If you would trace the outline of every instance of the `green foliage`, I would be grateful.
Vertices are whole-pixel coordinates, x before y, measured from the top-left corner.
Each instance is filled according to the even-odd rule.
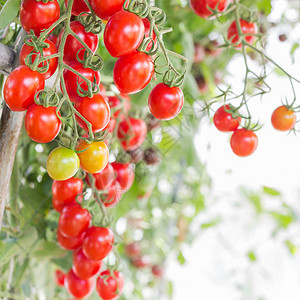
[[[1,29],[9,25],[14,19],[18,14],[20,6],[21,1],[19,0],[7,0],[3,6],[2,7],[0,13],[0,29]]]

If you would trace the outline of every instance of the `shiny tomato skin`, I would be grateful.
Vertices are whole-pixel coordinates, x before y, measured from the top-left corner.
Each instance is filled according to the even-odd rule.
[[[82,246],[84,236],[84,232],[80,235],[75,237],[67,237],[62,234],[58,228],[57,233],[57,240],[60,247],[66,250],[75,250]]]
[[[256,149],[258,145],[258,139],[256,135],[253,131],[242,128],[238,129],[232,134],[230,142],[231,147],[234,153],[238,156],[245,157],[250,155],[255,152]]]
[[[69,179],[75,175],[79,168],[80,162],[78,157],[76,153],[72,150],[63,147],[59,147],[52,150],[52,151],[49,155],[47,161],[47,165],[46,165],[48,173],[51,178],[55,180],[60,180],[60,181]]]
[[[72,8],[72,15],[77,16],[78,16],[83,12],[90,12],[89,8],[88,7],[84,1],[85,0],[74,0]],[[68,4],[68,0],[64,0],[65,4],[66,8]]]
[[[9,108],[13,111],[24,111],[28,109],[34,102],[34,97],[36,93],[44,88],[45,84],[45,80],[42,74],[41,74],[36,71],[32,71],[29,67],[22,65],[15,69],[8,77],[5,83],[3,91],[4,99]]]
[[[117,175],[114,169],[110,163],[108,163],[104,169],[101,172],[93,174],[93,175],[95,179],[95,185],[98,190],[104,190],[109,188],[109,187],[114,181]],[[89,185],[90,185],[90,181],[88,176],[87,175],[86,179]]]
[[[114,236],[113,231],[109,228],[99,227],[95,227],[93,226],[88,229],[85,234],[82,247],[84,253],[89,259],[96,260],[101,260],[105,258],[109,253],[112,250],[114,241]]]
[[[51,34],[48,35],[47,40],[50,41],[56,46],[58,36],[51,33]],[[57,50],[57,47],[56,48]]]
[[[101,199],[105,206],[106,207],[113,207],[119,203],[120,202],[123,190],[121,189],[120,185],[116,180],[114,183],[110,185],[107,189],[107,193],[101,195]]]
[[[100,275],[97,280],[96,287],[96,289],[101,299],[105,300],[109,300],[118,299],[121,295],[123,290],[124,284],[124,279],[122,273],[115,271],[112,275],[110,270],[104,270]]]
[[[214,124],[216,128],[220,131],[224,132],[228,132],[233,131],[237,129],[241,121],[241,119],[240,117],[236,118],[233,118],[231,113],[230,112],[226,112],[225,109],[229,110],[230,108],[229,104],[224,106],[219,107],[217,111],[215,113],[213,119]]]
[[[84,91],[88,91],[88,86],[86,82],[76,74],[71,71],[66,69],[65,71],[64,69],[63,75],[67,92],[71,101],[74,102],[79,99],[82,99],[82,97],[78,95],[77,90],[77,82],[79,83],[81,87]],[[87,79],[90,80],[93,84],[94,80],[98,86],[100,82],[100,72],[96,71],[91,70],[93,69],[88,68],[84,68],[82,64],[77,61],[74,61],[69,64],[69,66],[78,72]],[[61,89],[63,93],[62,85]]]
[[[169,120],[177,116],[180,112],[183,106],[184,102],[184,98],[182,90],[178,87],[170,87],[163,83],[159,83],[154,87],[149,95],[148,104],[150,111],[155,118],[162,120]]]
[[[96,275],[99,271],[101,267],[101,260],[98,261],[89,259],[84,254],[82,250],[82,248],[79,249],[73,252],[73,264],[72,269],[76,276],[81,279],[88,279]]]
[[[113,57],[121,57],[131,53],[135,51],[140,45],[144,37],[145,29],[142,19],[136,15],[130,12],[124,11],[119,11],[111,17],[106,25],[104,33],[104,43],[107,50]]]
[[[116,179],[119,183],[122,190],[125,191],[129,190],[133,183],[135,175],[133,166],[129,163],[121,163],[115,162],[111,164],[114,169],[117,173],[117,177]]]
[[[64,204],[60,202],[53,196],[52,199],[52,205],[54,209],[55,210],[59,213],[61,213],[63,209],[65,206]]]
[[[91,5],[95,13],[100,19],[108,21],[107,20],[113,15],[118,12],[122,10],[123,6],[124,0],[91,0]]]
[[[143,23],[144,23],[145,31],[145,38],[150,37],[150,22],[147,18],[143,18],[145,19],[142,19]],[[154,30],[153,29],[152,35],[151,37],[154,42],[154,47],[153,50],[156,49],[157,45],[157,38],[154,32]],[[153,42],[150,42],[146,48],[146,51],[150,51],[152,47],[153,43]]]
[[[20,63],[21,65],[25,65],[25,61],[28,54],[29,55],[33,50],[34,55],[32,55],[31,60],[32,64],[33,63],[37,55],[40,56],[40,53],[38,53],[34,51],[34,47],[28,45],[24,43],[21,49],[20,54]],[[48,60],[49,64],[49,67],[47,72],[42,74],[45,78],[46,79],[50,78],[55,72],[57,68],[58,64],[58,57],[55,57]],[[43,54],[45,57],[56,54],[58,50],[57,50],[56,46],[53,42],[46,38],[45,42],[50,46],[47,48],[43,48]],[[39,68],[46,64],[41,63],[38,66]]]
[[[77,203],[71,203],[64,208],[60,216],[58,225],[59,227],[59,231],[64,235],[67,237],[75,237],[79,236],[87,230],[89,226],[91,220],[91,216],[88,210],[84,209]]]
[[[98,35],[96,35],[90,32],[86,32],[84,26],[78,21],[72,21],[70,25],[71,29],[84,41],[94,54],[98,46],[99,40]],[[69,35],[67,38],[64,49],[64,57],[63,55],[64,62],[68,64],[76,60],[76,55],[78,51],[84,47],[78,40],[73,37],[74,36]],[[58,48],[64,31],[65,30],[62,30],[58,37],[57,44]],[[82,59],[84,58],[84,51],[82,50],[79,55],[79,58]]]
[[[208,8],[208,7],[212,9],[217,10],[221,12],[225,10],[230,2],[229,0],[190,0],[190,5],[194,12],[198,15],[203,18],[205,18],[209,17],[212,13]]]
[[[29,32],[31,28],[38,37],[42,30],[49,28],[52,24],[58,20],[60,16],[60,8],[59,4],[57,0],[50,1],[46,3],[42,1],[28,0],[23,0],[21,4],[20,13],[20,21],[22,26],[24,30]]]
[[[56,116],[56,107],[48,107],[46,108],[41,105],[36,105],[38,104],[33,103],[29,108],[26,113],[25,118],[25,128],[28,135],[32,140],[38,143],[48,143],[55,139],[59,132],[61,128],[61,123],[60,119]]]
[[[75,108],[85,119],[91,123],[93,132],[98,132],[104,130],[108,123],[110,119],[110,109],[109,105],[101,94],[95,94],[92,98],[86,97],[76,100],[75,104]],[[89,130],[85,122],[76,114],[75,116],[78,123],[80,127],[87,131]]]
[[[294,111],[289,109],[285,106],[281,106],[277,108],[276,108],[273,113],[271,118],[271,122],[274,129],[281,131],[288,131],[293,129],[296,123],[296,115]]]
[[[112,133],[114,131],[116,124],[116,120],[114,118],[110,118],[110,119],[107,125],[104,129],[105,130],[106,130],[110,133]]]
[[[249,44],[252,44],[254,42],[255,38],[255,36],[251,35],[257,33],[257,27],[255,23],[250,23],[245,20],[241,19],[240,20],[241,28],[243,33],[246,34],[245,39]],[[229,41],[233,44],[237,43],[239,40],[239,38],[237,26],[235,21],[233,21],[229,27],[228,30],[227,37]],[[242,44],[240,43],[235,46],[237,47],[242,47]]]
[[[67,289],[70,293],[73,296],[77,298],[83,298],[87,296],[92,292],[93,284],[93,279],[86,279],[86,280],[78,278],[75,274],[72,269],[66,275],[65,285]]]
[[[64,287],[65,280],[66,278],[66,274],[59,270],[56,270],[55,273],[55,280],[57,285],[63,287]]]
[[[52,184],[52,193],[53,195],[57,200],[65,205],[69,204],[75,201],[76,197],[78,194],[82,194],[83,190],[83,183],[82,179],[73,177],[72,178],[62,181],[60,181],[54,180]]]
[[[119,125],[118,132],[118,138],[122,147],[125,151],[132,151],[142,145],[146,137],[147,131],[147,127],[145,123],[142,119],[136,119],[129,117],[128,119],[124,119]]]
[[[113,74],[114,82],[117,87],[121,93],[129,94],[133,94],[138,92],[145,88],[148,85],[152,78],[154,73],[154,64],[152,58],[148,55],[141,52],[136,51],[120,58],[116,62],[114,67]]]
[[[109,96],[108,98],[108,102],[110,106],[112,112],[112,116],[116,119],[119,120],[123,120],[128,114],[131,108],[131,100],[129,96],[125,94],[121,94],[117,96]]]

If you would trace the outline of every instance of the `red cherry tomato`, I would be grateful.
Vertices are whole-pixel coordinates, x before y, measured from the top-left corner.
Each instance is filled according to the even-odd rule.
[[[67,237],[62,234],[58,227],[57,234],[57,239],[58,243],[63,249],[70,250],[74,250],[80,247],[81,247],[82,243],[83,243],[84,233],[81,234],[81,235],[74,237]]]
[[[125,245],[125,251],[126,255],[130,258],[134,258],[138,257],[141,253],[141,247],[139,243],[135,242]]]
[[[124,279],[122,273],[119,272],[114,270],[113,277],[110,270],[104,270],[100,275],[97,280],[96,288],[99,295],[103,300],[111,300],[119,298],[119,296],[121,296],[123,290],[124,284]]]
[[[114,131],[116,124],[116,120],[112,118],[111,117],[107,125],[104,129],[104,130],[108,130],[109,133],[112,133]]]
[[[144,268],[148,266],[149,266],[150,262],[150,260],[148,256],[141,256],[143,257],[136,258],[132,260],[133,265],[137,268],[140,269]]]
[[[98,190],[103,190],[108,189],[108,187],[112,184],[115,179],[117,174],[111,164],[108,163],[107,165],[101,172],[94,174],[93,175],[95,179],[95,185]],[[88,176],[86,178],[88,184],[90,184],[90,181]]]
[[[54,45],[56,45],[58,36],[53,34],[49,34],[47,40],[51,41]]]
[[[228,0],[190,0],[190,3],[191,7],[196,14],[203,18],[205,18],[209,17],[212,13],[208,8],[208,7],[212,9],[217,10],[221,12],[225,10],[227,7],[230,1]]]
[[[241,121],[241,119],[240,117],[234,118],[230,112],[226,112],[225,109],[228,110],[230,110],[230,106],[229,105],[225,105],[225,107],[223,106],[219,107],[217,111],[215,113],[213,119],[213,121],[215,125],[218,130],[224,132],[228,132],[233,131],[237,129]]]
[[[76,276],[81,279],[88,279],[96,275],[100,269],[101,267],[101,261],[92,260],[86,257],[83,252],[81,248],[73,252],[73,265],[72,269]]]
[[[115,119],[122,120],[127,116],[131,108],[131,100],[129,96],[125,94],[121,94],[117,96],[109,96],[108,99],[109,104],[112,111],[112,115]]]
[[[148,103],[149,108],[153,116],[158,119],[165,120],[169,120],[177,116],[180,112],[183,106],[184,98],[182,90],[178,87],[170,87],[163,83],[158,83],[152,90],[149,96]]]
[[[84,91],[88,91],[88,86],[86,82],[76,74],[71,71],[66,69],[65,71],[64,69],[63,76],[65,81],[66,89],[71,101],[74,102],[78,99],[79,99],[83,98],[79,96],[77,92],[77,81],[81,87]],[[89,68],[84,68],[82,64],[77,61],[74,61],[68,65],[87,79],[91,81],[93,84],[94,80],[96,84],[99,85],[100,81],[100,74],[98,71],[96,72]],[[62,85],[61,89],[63,93]]]
[[[119,183],[116,180],[114,183],[107,188],[108,192],[104,194],[101,195],[102,202],[104,203],[105,207],[113,207],[120,202],[120,201],[122,194],[122,190]]]
[[[118,133],[118,138],[120,141],[121,146],[122,146],[125,151],[132,151],[142,145],[146,137],[147,131],[147,127],[145,123],[142,119],[136,119],[129,117],[129,118],[124,120],[119,124]]]
[[[74,0],[72,8],[72,15],[78,16],[83,12],[90,12],[90,11],[84,0]],[[65,4],[66,8],[68,4],[68,0],[64,0]]]
[[[53,196],[52,199],[52,203],[53,207],[57,212],[61,213],[63,209],[65,206],[64,204],[60,202]]]
[[[70,25],[72,31],[74,31],[87,45],[91,50],[94,54],[98,46],[99,40],[98,35],[96,35],[90,32],[86,32],[84,26],[78,21],[73,21]],[[69,35],[67,38],[64,49],[64,62],[68,64],[75,60],[76,60],[76,56],[78,51],[84,47],[78,40],[73,37],[74,36]],[[59,45],[64,31],[63,29],[59,35],[57,42],[57,45]],[[84,51],[82,50],[79,55],[79,58],[82,59],[84,58]]]
[[[80,140],[76,149],[78,151],[86,150],[78,154],[81,168],[86,172],[92,174],[100,172],[105,168],[108,162],[109,152],[107,145],[103,142],[101,141],[97,142],[95,141],[89,144],[85,141],[84,140]]]
[[[74,273],[72,269],[67,273],[66,278],[66,280],[65,285],[71,295],[77,298],[83,298],[87,296],[92,292],[93,284],[93,279],[88,279],[86,280],[78,278]]]
[[[243,33],[246,34],[245,39],[249,44],[252,44],[254,42],[255,38],[256,37],[252,35],[256,33],[257,33],[257,27],[255,23],[250,23],[244,20],[240,19],[240,23],[241,27]],[[228,29],[228,33],[227,37],[229,41],[233,44],[237,43],[239,41],[239,37],[236,23],[234,20],[229,27]],[[240,43],[235,47],[240,47],[243,45]]]
[[[243,157],[248,156],[255,152],[256,149],[258,145],[258,139],[256,135],[253,131],[242,128],[238,129],[232,134],[230,142],[231,147],[234,153],[239,156]]]
[[[5,83],[3,92],[5,101],[9,108],[13,111],[24,111],[28,109],[34,102],[34,95],[40,90],[44,89],[45,84],[45,80],[42,74],[41,74],[36,71],[32,71],[29,67],[22,65],[15,69],[8,77]]]
[[[29,32],[31,28],[38,37],[42,30],[49,28],[52,24],[58,20],[60,15],[60,8],[59,4],[57,0],[50,1],[46,3],[42,1],[30,0],[23,0],[21,4],[20,13],[20,20],[21,24],[25,31]]]
[[[72,178],[62,181],[60,181],[54,180],[52,184],[52,193],[53,195],[57,200],[65,205],[69,204],[75,201],[77,195],[82,193],[83,191],[83,181],[79,178],[72,177]]]
[[[91,218],[91,216],[88,210],[84,209],[77,203],[71,203],[64,208],[60,216],[59,221],[59,231],[64,235],[68,237],[76,237],[80,235],[88,229]]]
[[[32,140],[38,143],[47,143],[53,140],[57,136],[59,132],[61,127],[61,123],[60,119],[56,116],[56,107],[48,107],[46,108],[41,105],[36,105],[38,104],[33,103],[29,108],[26,113],[25,118],[25,128],[28,135]]]
[[[110,119],[110,109],[109,105],[101,94],[95,94],[92,98],[86,97],[76,100],[75,104],[75,108],[85,119],[91,123],[93,132],[98,132],[104,129],[107,125]],[[85,122],[77,115],[75,115],[77,122],[81,128],[87,131],[89,130]]]
[[[145,31],[145,38],[150,37],[150,22],[147,18],[143,18],[145,19],[142,19],[143,23],[144,23]],[[151,39],[152,38],[154,42],[154,45],[153,49],[156,49],[157,45],[157,40],[156,36],[154,32],[154,30],[153,30]],[[153,42],[150,42],[146,48],[146,51],[150,51],[152,47],[153,43]]]
[[[31,56],[31,62],[33,63],[37,55],[41,57],[40,53],[35,52],[33,47],[26,44],[23,44],[23,45],[20,52],[20,63],[21,65],[25,65],[25,60],[28,55],[32,52],[36,54]],[[47,60],[49,63],[49,67],[47,72],[42,74],[45,78],[46,79],[50,78],[55,72],[57,68],[58,64],[58,59],[59,58],[55,57]],[[47,48],[43,48],[43,54],[45,57],[56,54],[57,53],[57,49],[54,43],[48,39],[44,41],[50,46]],[[40,68],[46,65],[46,61],[43,65],[42,61],[38,66]]]
[[[114,169],[117,173],[117,177],[116,179],[119,183],[122,190],[125,191],[129,190],[133,183],[135,175],[133,167],[130,163],[119,163],[115,162],[111,164]]]
[[[107,50],[113,57],[121,57],[133,52],[139,47],[144,37],[145,29],[142,19],[136,15],[130,12],[124,11],[119,11],[111,17],[106,25],[104,33],[104,43]]]
[[[152,58],[148,55],[141,52],[136,51],[132,53],[118,59],[115,64],[114,68],[113,73],[114,82],[117,87],[121,93],[130,94],[136,93],[140,91],[146,87],[149,83],[154,73],[154,64]]]
[[[99,227],[95,227],[93,226],[88,229],[85,234],[82,247],[84,253],[89,259],[96,260],[101,260],[105,258],[109,253],[112,250],[114,241],[114,235],[112,230],[108,228]]]
[[[66,276],[66,274],[59,270],[56,270],[55,273],[55,280],[57,285],[63,287],[64,287],[65,280]]]
[[[163,267],[158,265],[154,265],[152,268],[152,273],[155,277],[162,278],[164,273],[164,269]]]
[[[276,108],[273,113],[271,119],[272,124],[274,128],[274,129],[282,131],[288,131],[293,129],[295,125],[296,121],[296,115],[294,111],[289,109],[285,106],[281,106],[277,108]]]
[[[91,0],[91,5],[96,15],[100,18],[104,20],[109,20],[110,17],[116,13],[122,10],[123,6],[124,0]]]

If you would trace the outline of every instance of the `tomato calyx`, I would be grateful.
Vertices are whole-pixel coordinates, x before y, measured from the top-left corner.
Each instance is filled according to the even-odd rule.
[[[123,8],[124,10],[135,14],[141,18],[143,18],[142,19],[147,17],[150,11],[150,7],[147,1],[145,0],[130,0],[129,2],[129,4],[127,0],[125,2],[124,0]]]
[[[101,70],[104,64],[104,62],[100,55],[91,53],[84,48],[82,48],[77,52],[76,57],[77,61],[78,61],[83,64],[84,69],[85,68],[89,68],[96,72]],[[84,51],[83,55],[83,59],[79,58],[80,54],[83,50]]]
[[[38,91],[35,95],[35,103],[38,105],[42,105],[46,108],[50,106],[55,107],[57,106],[60,100],[59,96],[58,95],[55,90],[46,90],[42,89],[44,90]],[[60,116],[57,111],[57,115],[60,119],[62,117]]]
[[[83,12],[79,14],[79,22],[85,27],[85,31],[88,32],[90,32],[97,35],[101,33],[103,29],[103,24],[102,20],[98,18],[92,13],[87,12]]]

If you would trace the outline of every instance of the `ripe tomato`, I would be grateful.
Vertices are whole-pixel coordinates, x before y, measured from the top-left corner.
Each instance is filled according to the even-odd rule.
[[[213,119],[214,124],[218,130],[224,132],[228,132],[233,131],[237,129],[241,121],[241,119],[240,117],[236,118],[233,118],[232,114],[230,112],[226,112],[225,109],[229,111],[230,107],[229,105],[225,105],[225,107],[223,106],[219,107],[217,111],[215,113]]]
[[[112,133],[114,131],[116,124],[116,120],[112,118],[111,117],[107,125],[103,130],[108,130],[109,133]]]
[[[112,207],[119,203],[122,195],[122,190],[119,183],[116,181],[107,188],[108,192],[104,194],[101,195],[102,202],[104,203],[105,207]]]
[[[147,18],[143,18],[145,19],[142,19],[143,23],[144,23],[145,31],[145,38],[150,37],[150,22]],[[157,46],[157,38],[153,30],[152,34],[152,38],[154,42],[154,48],[155,50]],[[150,42],[146,48],[146,51],[150,51],[152,47],[153,43],[153,42]]]
[[[232,134],[230,142],[231,147],[234,153],[239,156],[243,157],[248,156],[255,152],[256,149],[258,145],[258,139],[256,135],[253,131],[242,128],[238,129]]]
[[[96,15],[100,18],[104,20],[109,20],[110,17],[116,13],[122,10],[123,6],[124,0],[91,0],[91,5]]]
[[[84,253],[89,259],[96,260],[101,260],[105,258],[109,253],[112,250],[114,241],[114,236],[113,231],[109,228],[99,227],[95,227],[93,226],[88,229],[85,234],[82,247]]]
[[[34,51],[34,47],[28,45],[24,43],[21,49],[20,54],[20,63],[21,65],[25,65],[25,60],[28,55],[32,52],[36,54],[31,56],[31,62],[33,63],[37,55],[38,55],[40,58],[41,54]],[[46,79],[50,78],[55,72],[57,68],[58,64],[58,57],[55,57],[47,60],[49,63],[49,67],[47,72],[42,74],[45,78]],[[57,53],[57,49],[54,43],[48,39],[44,41],[50,46],[47,48],[43,48],[43,55],[46,57]],[[43,64],[42,62],[37,66],[40,68],[46,65],[46,63]]]
[[[154,265],[153,267],[152,265],[152,273],[155,277],[162,278],[164,273],[164,269],[163,267],[158,265]]]
[[[148,103],[149,108],[153,116],[158,119],[165,120],[169,120],[177,116],[180,112],[183,106],[184,98],[182,90],[178,87],[170,87],[163,83],[158,83],[152,90],[149,96]]]
[[[109,96],[108,98],[108,102],[112,111],[112,115],[115,119],[122,120],[127,116],[131,108],[131,100],[129,96],[125,94],[121,94],[117,96]]]
[[[29,108],[26,113],[25,118],[25,128],[28,135],[31,139],[38,143],[47,143],[53,140],[57,136],[59,132],[61,127],[61,123],[60,119],[56,116],[56,107],[48,107],[46,108],[41,105],[36,105],[38,104],[33,103]]]
[[[77,81],[81,87],[84,91],[88,91],[88,86],[86,82],[76,74],[69,70],[65,69],[63,73],[63,76],[65,81],[66,89],[71,101],[74,102],[78,99],[79,99],[83,98],[79,96],[77,92]],[[89,68],[84,68],[82,64],[75,60],[69,64],[69,66],[78,72],[87,79],[91,81],[93,84],[94,80],[96,84],[99,85],[100,81],[100,72],[96,72]],[[61,85],[61,89],[63,93],[62,87]]]
[[[289,110],[286,106],[281,106],[277,108],[276,108],[273,113],[271,119],[272,124],[275,130],[276,129],[282,131],[288,131],[293,129],[296,122],[296,115],[294,111],[293,110]]]
[[[67,179],[69,180],[60,181],[54,180],[52,184],[52,193],[55,198],[60,202],[64,204],[64,205],[69,204],[75,201],[77,195],[82,193],[83,191],[83,181],[79,178],[71,177],[73,178]]]
[[[104,43],[107,50],[113,57],[121,57],[133,52],[139,47],[144,37],[145,29],[142,19],[136,15],[130,12],[124,11],[119,11],[111,17],[106,25],[104,33]]]
[[[57,234],[57,239],[58,243],[63,249],[70,250],[74,250],[80,247],[82,246],[84,234],[83,232],[81,235],[74,237],[67,237],[62,234],[58,227]]]
[[[129,117],[129,118],[124,120],[119,124],[118,133],[118,138],[120,141],[121,146],[122,146],[125,151],[132,151],[142,145],[146,137],[147,132],[147,128],[145,122],[141,119],[136,119]]]
[[[72,31],[74,31],[87,45],[91,50],[94,54],[98,46],[99,40],[98,35],[96,35],[91,32],[86,32],[84,26],[78,21],[72,21],[70,25]],[[73,37],[74,36],[69,35],[67,38],[64,49],[64,62],[68,64],[75,60],[76,60],[76,55],[78,51],[84,47],[78,40]],[[58,37],[57,44],[59,46],[64,30],[62,30],[59,35]],[[84,51],[81,51],[79,57],[81,59],[83,59],[84,55]]]
[[[65,280],[66,276],[66,274],[59,270],[56,270],[55,273],[55,280],[57,285],[63,287],[64,287]]]
[[[154,64],[152,58],[148,55],[141,52],[136,51],[120,58],[116,62],[114,67],[113,74],[114,82],[117,87],[121,93],[130,94],[136,93],[140,91],[146,87],[149,83],[154,73]]]
[[[95,94],[92,98],[86,97],[76,100],[75,104],[75,108],[85,119],[91,123],[93,132],[98,132],[104,129],[107,125],[110,119],[110,109],[109,105],[101,94]],[[77,122],[81,128],[82,128],[88,132],[88,128],[85,122],[77,115],[75,115]]]
[[[104,190],[108,188],[113,182],[115,179],[117,174],[111,164],[108,163],[104,169],[101,172],[94,174],[93,175],[95,179],[95,185],[98,190]],[[89,185],[90,185],[89,176],[87,176],[86,179]]]
[[[88,229],[91,218],[91,216],[88,210],[84,209],[77,203],[71,203],[64,208],[60,216],[59,220],[59,224],[58,224],[60,232],[67,237],[76,237],[80,235]]]
[[[68,290],[71,294],[73,296],[77,298],[83,298],[87,296],[92,292],[93,284],[93,279],[90,279],[86,280],[78,278],[74,273],[72,269],[67,273],[66,278],[66,283],[65,285]]]
[[[118,272],[119,271],[114,271],[112,275],[110,270],[104,270],[100,275],[97,280],[96,287],[98,293],[102,300],[111,300],[119,298],[119,296],[121,296],[123,290],[124,284],[124,279],[122,273]]]
[[[73,151],[69,149],[61,147],[59,147],[55,149],[49,154],[47,161],[47,170],[50,177],[55,180],[60,180],[60,181],[69,179],[75,175],[79,168],[80,163],[77,154]]]
[[[130,163],[119,163],[115,162],[111,164],[114,169],[117,173],[117,177],[116,179],[119,183],[122,190],[125,191],[129,190],[133,183],[135,175],[133,167]]]
[[[93,142],[89,145],[86,141],[80,140],[76,149],[78,151],[86,150],[78,154],[80,161],[80,165],[83,170],[88,173],[94,174],[100,172],[104,169],[108,162],[109,152],[107,145],[103,142]]]
[[[240,23],[243,34],[246,34],[245,39],[249,44],[252,44],[254,42],[255,38],[255,36],[251,35],[257,33],[257,27],[255,23],[250,23],[244,20],[240,19]],[[228,29],[228,33],[227,37],[229,41],[233,44],[237,43],[239,40],[239,36],[236,23],[234,20],[229,27]],[[240,43],[235,47],[240,47],[243,45]]]
[[[89,8],[88,7],[84,1],[85,0],[74,0],[72,8],[72,15],[78,16],[83,12],[90,12]],[[65,4],[66,8],[68,4],[68,0],[64,0]]]
[[[50,41],[55,45],[56,45],[58,36],[51,33],[50,35],[49,33],[47,40]]]
[[[24,111],[28,109],[34,102],[34,95],[40,90],[44,89],[45,84],[45,80],[42,74],[41,74],[36,71],[32,71],[29,67],[22,65],[15,69],[8,77],[5,83],[3,92],[5,101],[9,108],[13,111]]]
[[[203,18],[205,18],[209,17],[212,13],[208,8],[208,7],[212,9],[220,11],[220,12],[225,10],[227,7],[230,1],[228,0],[190,0],[190,3],[191,7],[196,14]]]
[[[125,245],[125,251],[126,255],[130,258],[134,258],[139,256],[140,255],[142,250],[141,251],[141,247],[139,243],[135,242]]]
[[[150,264],[150,260],[148,256],[141,256],[143,257],[134,258],[132,261],[133,264],[136,268],[141,269],[146,267]]]
[[[72,269],[76,276],[81,279],[88,279],[96,275],[100,269],[101,267],[101,260],[98,261],[87,258],[84,254],[82,250],[82,248],[79,249],[73,252],[73,264]]]
[[[59,202],[53,195],[52,199],[52,203],[54,210],[55,210],[59,213],[61,213],[63,209],[66,206],[61,202]]]
[[[20,13],[20,20],[21,24],[25,31],[29,32],[31,29],[34,31],[35,35],[39,36],[42,30],[49,28],[52,24],[58,20],[60,16],[60,8],[59,4],[57,0],[50,1],[46,3],[42,1],[30,0],[23,0],[21,4]]]

